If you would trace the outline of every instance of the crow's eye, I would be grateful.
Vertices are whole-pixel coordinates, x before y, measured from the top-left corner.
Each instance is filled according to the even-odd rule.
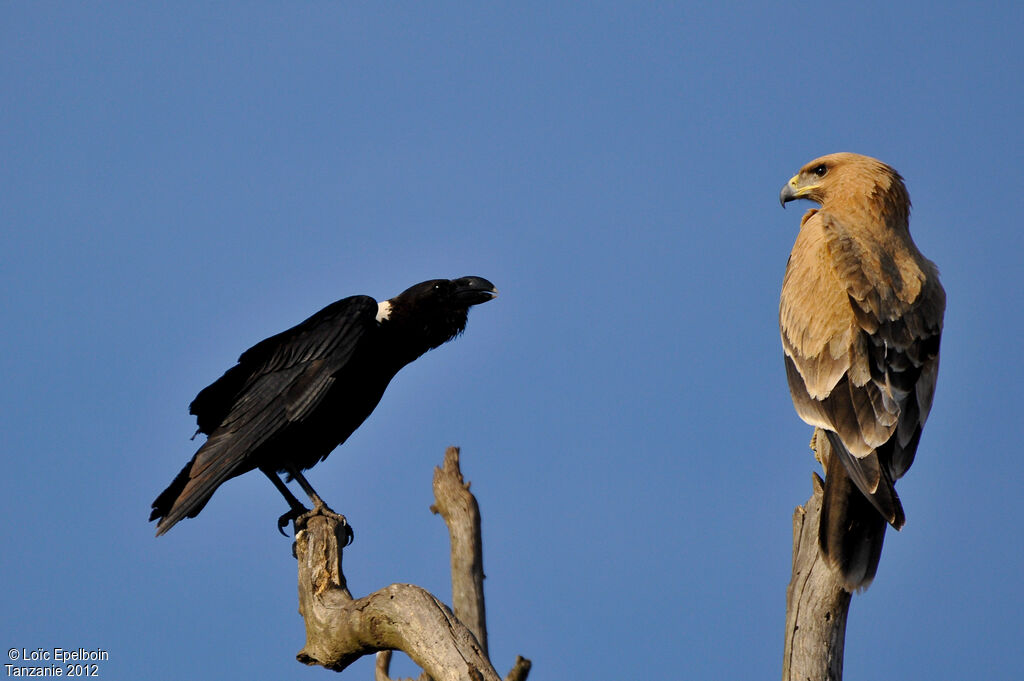
[[[811,172],[818,177],[822,177],[826,174],[828,169],[826,165],[822,164],[815,167]]]

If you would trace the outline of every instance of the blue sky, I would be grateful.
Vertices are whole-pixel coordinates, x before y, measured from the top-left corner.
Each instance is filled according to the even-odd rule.
[[[344,564],[352,591],[362,595],[393,582],[414,582],[449,600],[447,533],[429,510],[431,472],[449,443],[463,446],[463,469],[482,505],[491,657],[502,674],[519,653],[535,661],[531,679],[771,678],[780,672],[793,508],[811,494],[810,428],[797,419],[787,393],[777,329],[777,293],[804,205],[778,208],[778,189],[802,164],[819,155],[845,149],[880,157],[904,174],[915,205],[910,226],[919,246],[942,270],[948,303],[938,394],[916,463],[898,487],[909,519],[903,532],[888,535],[877,580],[851,607],[845,655],[848,678],[1014,679],[1024,604],[1019,390],[1023,276],[1024,8],[1020,3],[390,3],[36,3],[0,6],[0,286],[5,324],[0,343],[3,449],[0,643],[9,648],[104,648],[103,678],[328,678],[294,661],[304,639],[290,545],[273,528],[284,502],[261,475],[227,482],[201,515],[155,540],[148,506],[197,447],[186,405],[247,347],[346,295],[388,297],[423,279],[481,274],[502,290],[498,301],[473,310],[466,334],[403,370],[365,426],[308,477],[357,530]],[[343,678],[370,678],[368,661]]]

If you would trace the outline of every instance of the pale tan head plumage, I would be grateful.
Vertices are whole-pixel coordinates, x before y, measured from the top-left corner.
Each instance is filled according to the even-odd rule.
[[[780,201],[784,206],[786,202],[798,199],[808,199],[821,205],[821,209],[839,213],[858,211],[866,213],[865,217],[878,221],[894,228],[908,225],[911,202],[902,177],[893,168],[874,158],[846,152],[840,152],[821,157],[809,162],[785,184],[780,193]]]

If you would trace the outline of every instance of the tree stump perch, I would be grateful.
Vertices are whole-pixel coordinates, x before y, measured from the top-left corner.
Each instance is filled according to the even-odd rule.
[[[795,509],[793,517],[793,559],[791,580],[787,589],[787,611],[782,681],[841,681],[842,677],[845,631],[851,596],[819,553],[818,531],[824,489],[822,479],[815,473],[812,480],[813,492],[806,504]]]
[[[435,497],[447,524],[452,537],[453,589],[469,589],[453,598],[457,614],[465,610],[472,627],[468,627],[443,603],[424,589],[411,584],[393,584],[356,600],[348,590],[342,568],[342,556],[351,530],[336,517],[319,513],[310,514],[297,521],[295,552],[298,562],[299,611],[306,623],[306,644],[296,657],[301,662],[340,672],[363,655],[387,651],[377,659],[376,678],[386,680],[391,649],[404,651],[434,681],[502,681],[487,656],[482,585],[483,580],[478,507],[458,469],[458,448],[448,448],[443,469],[435,470]],[[451,504],[446,495],[437,494],[438,476],[451,478],[468,498]],[[524,681],[529,669],[529,661],[519,657],[507,681]],[[451,488],[451,481],[441,484],[442,490]],[[471,549],[476,555],[463,555]]]

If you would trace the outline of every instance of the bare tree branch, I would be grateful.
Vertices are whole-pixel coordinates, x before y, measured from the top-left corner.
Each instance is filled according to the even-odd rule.
[[[391,650],[377,652],[375,663],[375,681],[395,681],[389,676],[390,666],[390,662],[393,654]]]
[[[793,517],[793,557],[792,576],[787,591],[787,614],[783,674],[783,681],[841,681],[846,623],[851,597],[819,554],[818,531],[823,493],[823,482],[817,474],[813,474],[813,492],[807,503],[795,509]]]
[[[504,681],[526,681],[528,675],[532,665],[531,661],[521,656],[517,656],[516,661],[510,671],[505,677]]]
[[[341,567],[342,549],[348,540],[347,527],[333,517],[312,513],[297,530],[296,542],[299,576],[299,609],[306,622],[307,643],[296,657],[301,662],[341,671],[361,656],[389,649],[402,650],[436,681],[500,681],[498,676],[470,631],[456,619],[446,606],[420,587],[407,584],[394,584],[362,598],[354,599],[346,587]]]
[[[375,667],[375,681],[414,681],[410,678],[393,679],[389,676],[391,659],[392,661],[393,651],[389,650],[380,651],[376,654]],[[418,681],[431,681],[429,675],[422,671]]]
[[[433,481],[435,504],[430,507],[435,514],[440,514],[449,530],[451,549],[451,567],[453,606],[456,617],[472,630],[485,653],[487,649],[487,640],[485,606],[483,583],[485,577],[482,565],[482,537],[479,507],[474,495],[470,491],[470,483],[464,481],[460,467],[460,448],[452,446],[447,448],[442,466],[435,467]],[[506,677],[506,681],[525,681],[531,668],[531,661],[518,655],[516,661]]]
[[[433,485],[435,504],[431,506],[431,512],[441,515],[449,531],[450,543],[452,594],[452,607],[456,617],[473,632],[486,656],[488,650],[487,641],[485,603],[483,588],[482,545],[479,506],[474,496],[469,490],[471,484],[464,482],[459,463],[460,449],[453,446],[447,448],[442,466],[434,468]]]
[[[459,469],[459,448],[449,446],[442,466],[434,470],[435,513],[440,513],[448,526],[451,540],[451,565],[455,614],[431,594],[412,584],[395,584],[356,600],[347,589],[342,569],[342,551],[352,535],[343,518],[322,507],[297,519],[295,552],[299,566],[299,609],[306,623],[306,644],[297,657],[301,662],[340,671],[365,654],[378,653],[375,668],[375,681],[392,681],[388,675],[393,650],[401,650],[423,669],[418,681],[500,681],[485,652],[487,639],[483,588],[482,549],[479,507]],[[532,663],[519,656],[506,681],[525,681]]]

